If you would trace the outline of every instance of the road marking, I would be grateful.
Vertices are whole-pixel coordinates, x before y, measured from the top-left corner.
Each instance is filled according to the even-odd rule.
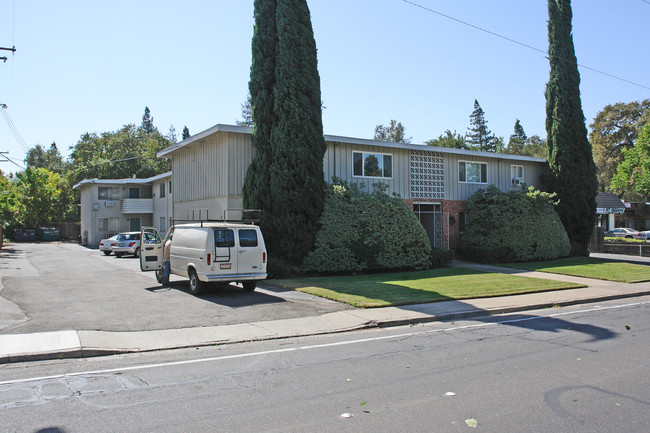
[[[57,379],[80,376],[105,374],[185,365],[263,356],[275,354],[294,352],[372,342],[429,334],[501,325],[569,315],[633,307],[650,303],[650,301],[644,301],[612,306],[596,306],[592,308],[573,311],[569,311],[537,316],[502,320],[493,322],[472,324],[398,334],[337,342],[287,348],[214,357],[136,366],[68,373],[63,374],[4,381],[0,381],[0,385],[6,385]]]

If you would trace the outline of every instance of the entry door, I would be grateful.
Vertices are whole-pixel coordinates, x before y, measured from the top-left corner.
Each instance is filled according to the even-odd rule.
[[[131,217],[129,220],[130,231],[140,231],[141,226],[140,223],[140,218],[135,218]]]
[[[436,248],[441,248],[443,243],[443,237],[442,228],[443,230],[441,204],[439,203],[414,203],[414,211],[425,230],[432,246]]]

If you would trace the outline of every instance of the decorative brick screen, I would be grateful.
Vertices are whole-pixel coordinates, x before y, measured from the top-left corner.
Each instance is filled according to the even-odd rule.
[[[444,183],[444,161],[442,153],[422,151],[411,151],[410,156],[410,195],[412,199],[444,199],[445,194]]]

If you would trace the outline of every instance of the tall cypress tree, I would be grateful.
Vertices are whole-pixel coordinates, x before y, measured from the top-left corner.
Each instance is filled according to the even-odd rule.
[[[243,187],[243,206],[248,209],[261,209],[261,227],[270,250],[274,245],[273,215],[270,185],[271,180],[270,170],[272,157],[271,142],[271,132],[276,120],[274,112],[274,88],[276,81],[275,75],[278,39],[276,21],[277,0],[255,0],[254,5],[255,26],[252,42],[252,61],[249,88],[254,128],[252,139],[252,144],[256,151],[255,156],[248,169]]]
[[[317,65],[317,53],[307,0],[277,0],[276,20],[278,37],[274,102],[275,123],[271,135],[272,160],[271,165],[271,195],[275,232],[272,246],[289,264],[299,264],[313,245],[317,228],[317,223],[323,208],[325,182],[323,168],[323,160],[326,149],[322,123],[320,81]]]
[[[588,255],[588,244],[595,222],[597,185],[596,171],[582,109],[579,89],[580,79],[572,36],[572,13],[570,0],[548,0],[549,22],[548,20],[550,76],[546,91],[546,122],[548,153],[548,160],[552,174],[552,187],[559,197],[558,213],[572,244],[572,255]]]

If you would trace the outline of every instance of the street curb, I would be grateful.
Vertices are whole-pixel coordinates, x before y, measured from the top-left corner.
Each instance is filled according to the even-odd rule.
[[[503,307],[490,310],[482,310],[478,309],[452,313],[436,316],[425,317],[414,319],[401,319],[382,321],[376,325],[381,328],[388,327],[414,325],[439,321],[445,321],[462,319],[481,316],[488,316],[541,309],[557,307],[563,307],[582,304],[615,300],[650,295],[650,291],[632,293],[612,295],[583,299],[565,301],[541,303],[524,306]]]
[[[252,336],[229,338],[197,340],[196,342],[163,344],[154,347],[149,344],[139,344],[135,347],[93,347],[83,345],[84,335],[94,334],[105,338],[111,334],[121,336],[127,339],[138,333],[158,333],[163,334],[203,332],[226,327],[198,328],[187,328],[179,330],[169,330],[126,332],[78,331],[58,331],[58,334],[69,333],[76,332],[78,344],[74,347],[69,346],[58,350],[54,349],[44,352],[21,353],[0,355],[0,364],[35,361],[106,356],[118,354],[137,353],[231,344],[259,341],[281,340],[289,338],[341,333],[364,329],[415,325],[423,323],[448,321],[480,316],[488,316],[555,307],[576,305],[650,295],[650,290],[631,293],[626,293],[554,302],[541,302],[533,304],[489,309],[472,308],[465,311],[434,315],[415,311],[405,312],[405,316],[411,313],[412,317],[379,320],[365,319],[355,315],[355,310],[347,310],[329,314],[350,316],[345,319],[359,322],[345,327],[312,330],[304,332],[296,331],[281,332],[273,331],[274,324],[296,321],[301,319],[291,319],[267,322],[258,322],[253,324],[227,325],[231,327],[250,326],[258,328],[258,336]],[[0,337],[18,338],[22,336],[8,334]],[[311,320],[324,317],[319,316]]]

